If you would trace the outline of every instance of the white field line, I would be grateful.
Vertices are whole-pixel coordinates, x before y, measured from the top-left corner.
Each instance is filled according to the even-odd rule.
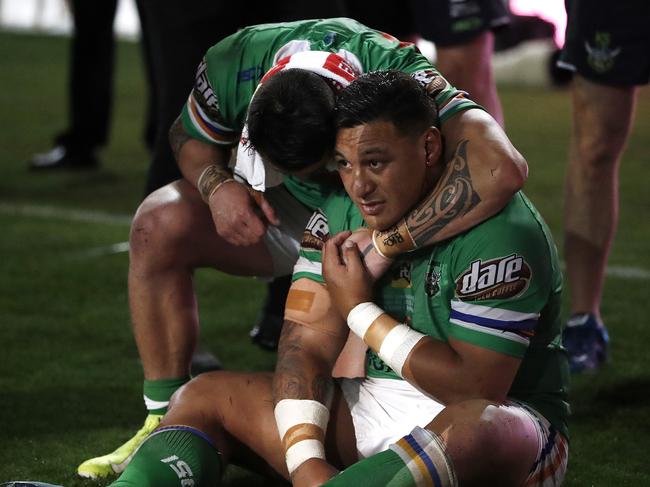
[[[112,214],[104,212],[70,209],[44,205],[19,205],[0,202],[0,213],[4,214],[30,217],[55,218],[65,220],[92,223],[105,223],[117,225],[130,225],[132,216]],[[605,274],[609,277],[627,280],[650,280],[650,270],[638,267],[620,266],[608,266]],[[129,251],[129,242],[120,242],[111,245],[91,248],[77,254],[77,257],[95,257]],[[565,268],[564,262],[561,268]]]
[[[46,205],[33,205],[29,204],[23,205],[0,202],[0,213],[8,215],[14,215],[30,217],[53,218],[76,222],[99,223],[118,225],[130,226],[132,218],[131,216],[113,214],[104,212],[64,208]]]
[[[0,214],[39,218],[52,218],[74,222],[107,224],[119,226],[130,226],[132,220],[132,216],[114,214],[103,212],[64,208],[46,205],[19,205],[0,202]],[[78,259],[91,258],[120,253],[129,251],[129,242],[121,242],[110,245],[95,247],[76,252],[70,256],[74,259]]]

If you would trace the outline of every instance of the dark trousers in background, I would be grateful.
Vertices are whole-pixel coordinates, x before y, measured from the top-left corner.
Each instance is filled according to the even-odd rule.
[[[69,152],[91,153],[97,148],[104,145],[108,141],[111,117],[115,44],[113,29],[117,0],[72,0],[74,30],[71,46],[68,89],[69,117],[67,130],[56,137],[56,145],[64,145]]]

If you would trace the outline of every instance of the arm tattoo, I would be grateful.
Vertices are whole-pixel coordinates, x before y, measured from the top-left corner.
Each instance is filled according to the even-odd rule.
[[[283,326],[282,335],[278,350],[278,357],[273,384],[273,390],[274,402],[284,399],[312,399],[327,405],[329,404],[333,393],[333,385],[329,370],[324,373],[318,373],[314,376],[310,372],[314,370],[314,366],[309,361],[306,350],[303,346],[301,330],[302,325],[286,319]]]
[[[407,216],[406,223],[410,233],[418,247],[427,245],[441,229],[457,217],[461,217],[477,206],[481,200],[472,183],[467,161],[467,140],[462,140],[458,145],[453,157],[449,162],[434,190],[429,197]]]
[[[181,120],[180,115],[174,122],[170,128],[169,133],[169,139],[170,143],[175,159],[178,161],[180,151],[183,145],[191,138],[184,129]]]

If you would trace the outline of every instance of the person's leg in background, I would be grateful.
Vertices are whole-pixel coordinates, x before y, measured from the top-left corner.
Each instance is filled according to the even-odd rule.
[[[436,67],[453,85],[468,92],[470,97],[482,106],[503,126],[504,122],[503,112],[493,74],[492,61],[494,46],[494,37],[493,30],[507,25],[510,20],[510,13],[506,0],[490,0],[486,1],[470,0],[453,1],[447,0],[411,0],[416,29],[421,37],[434,43],[436,48]]]
[[[618,222],[618,178],[620,163],[633,119],[636,95],[635,87],[614,87],[591,82],[576,74],[573,83],[573,119],[569,161],[565,184],[564,230],[565,236],[564,247],[571,298],[571,315],[565,333],[565,341],[571,353],[571,366],[574,371],[596,368],[606,358],[607,334],[602,324],[600,306],[607,262]],[[596,335],[596,343],[589,337],[591,333]]]
[[[69,65],[68,102],[69,117],[68,128],[55,139],[55,147],[49,152],[36,155],[29,163],[29,167],[34,170],[63,168],[78,169],[90,169],[99,166],[96,151],[108,141],[110,128],[113,92],[113,81],[115,46],[115,39],[113,27],[117,4],[117,0],[104,0],[92,2],[81,0],[72,0],[72,10],[74,25]]]
[[[563,333],[563,342],[568,352],[571,371],[576,372],[595,370],[607,360],[609,336],[601,318],[601,303],[607,262],[618,223],[619,168],[633,122],[638,85],[647,84],[650,77],[650,34],[646,28],[650,18],[650,4],[641,0],[636,0],[615,6],[606,1],[569,0],[566,4],[568,17],[566,41],[559,57],[558,67],[575,72],[572,88],[572,127],[569,158],[565,184],[564,231],[564,249],[571,300],[570,315]]]
[[[504,117],[500,99],[498,95],[492,67],[492,62],[494,42],[494,34],[490,31],[484,31],[471,40],[459,45],[437,47],[437,67],[452,84],[470,93],[470,97],[485,108],[503,127]]]

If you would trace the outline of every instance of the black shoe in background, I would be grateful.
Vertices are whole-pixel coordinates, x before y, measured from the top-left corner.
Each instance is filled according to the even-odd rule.
[[[48,152],[37,154],[29,161],[28,166],[30,170],[38,171],[43,170],[67,169],[74,170],[86,170],[95,169],[99,166],[99,162],[94,154],[89,152],[83,152],[73,151],[62,145],[57,145]]]
[[[284,314],[285,304],[288,292],[291,285],[291,275],[276,278],[267,285],[267,295],[258,320],[256,324],[249,333],[252,341],[262,349],[272,351],[277,349],[284,319]]]

